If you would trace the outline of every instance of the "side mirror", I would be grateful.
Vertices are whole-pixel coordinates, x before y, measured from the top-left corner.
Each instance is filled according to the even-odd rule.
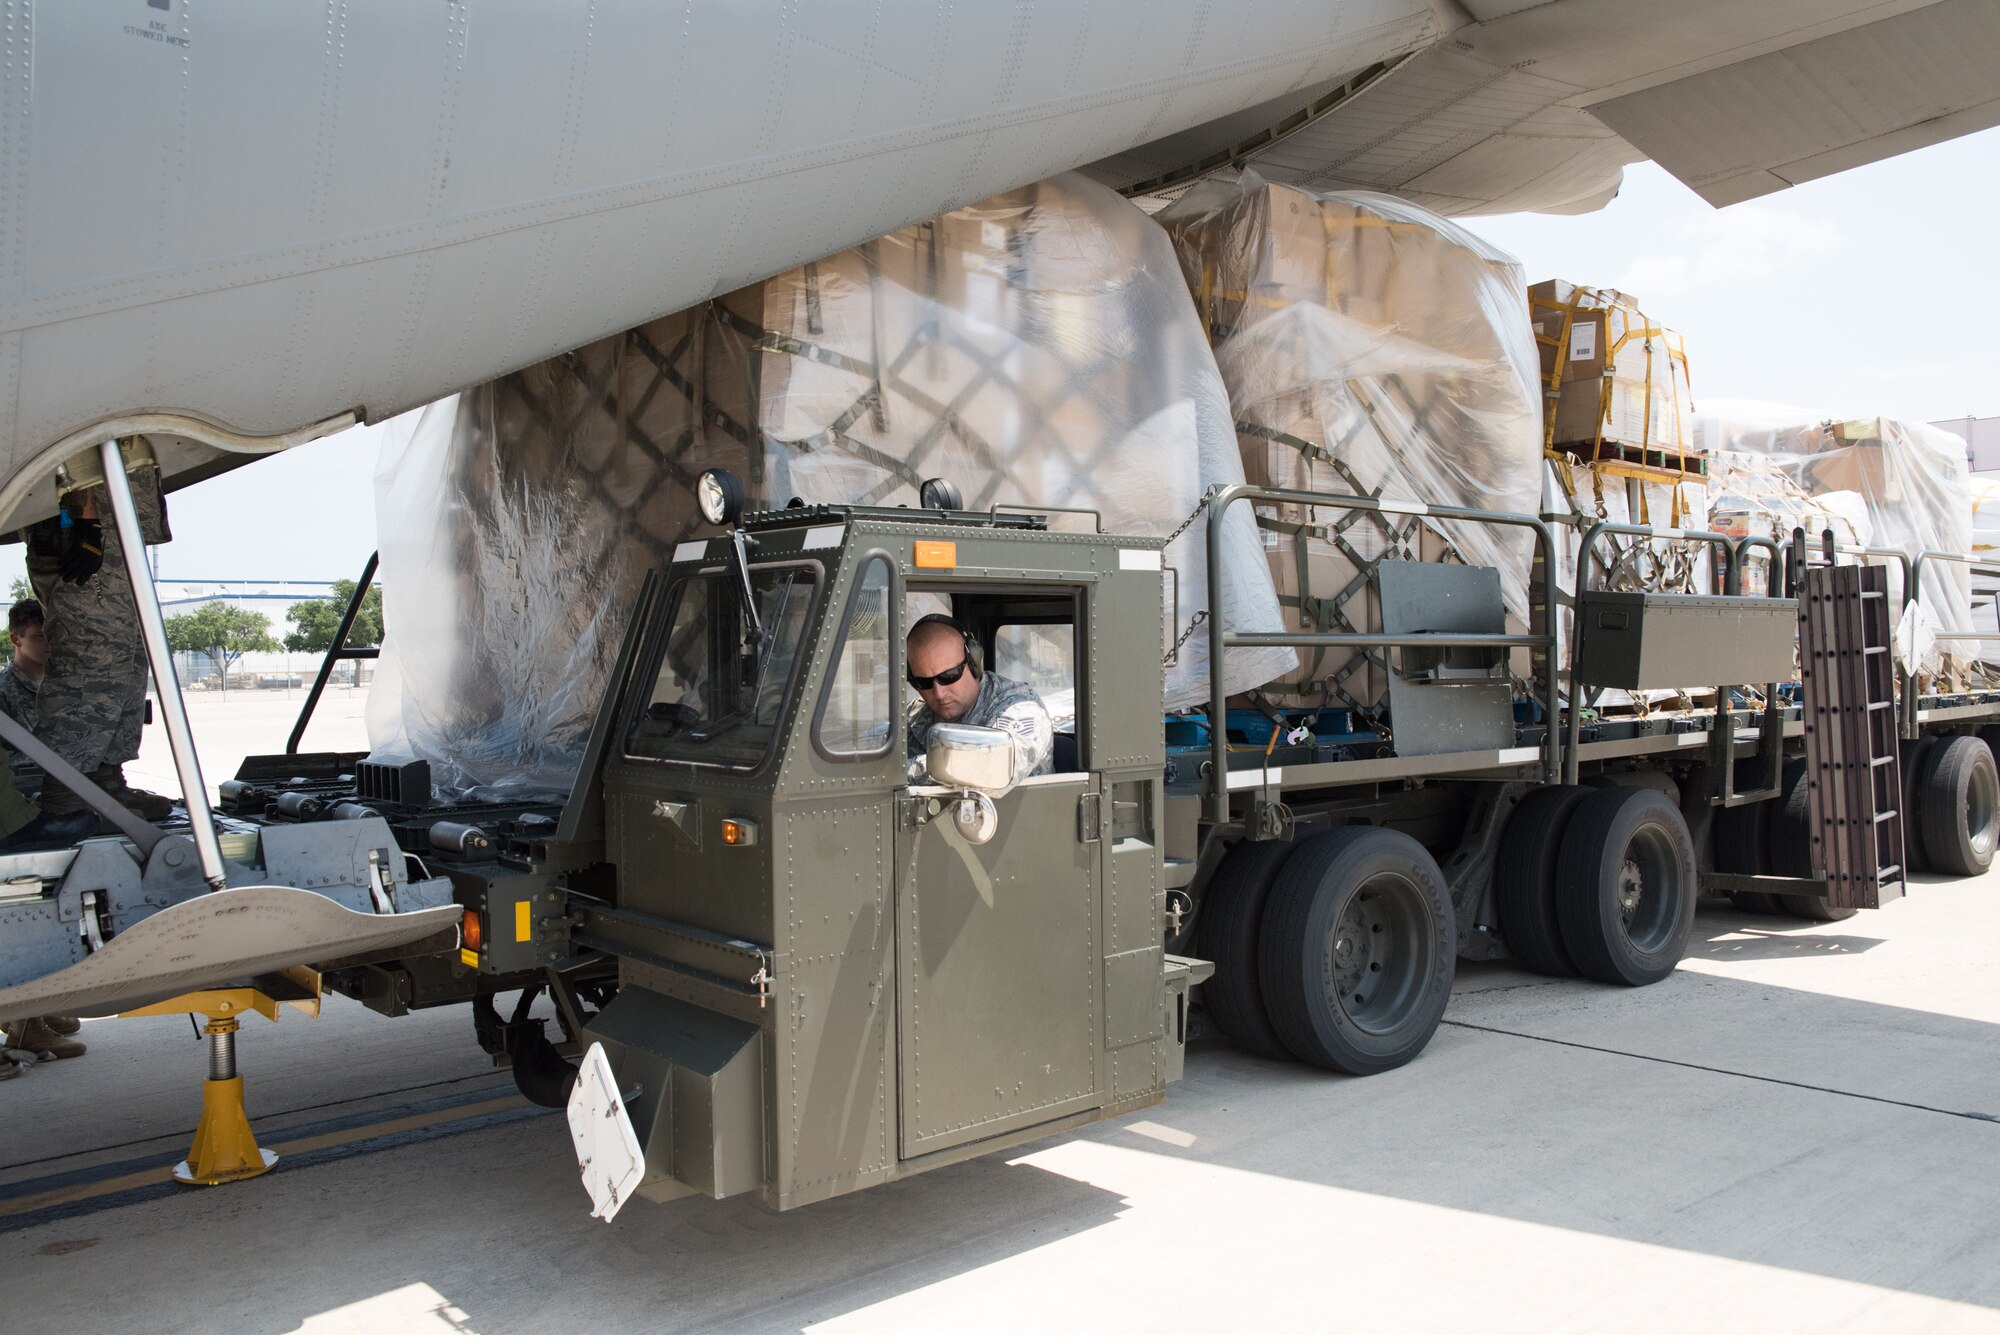
[[[981,793],[993,798],[1001,797],[1015,785],[1015,752],[1012,735],[1000,729],[939,722],[929,730],[926,752],[929,778],[935,784]]]

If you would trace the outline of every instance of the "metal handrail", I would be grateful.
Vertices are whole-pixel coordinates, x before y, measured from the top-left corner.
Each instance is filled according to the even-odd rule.
[[[1920,597],[1923,566],[1926,561],[1949,561],[1966,566],[1971,574],[2000,575],[2000,561],[1927,549],[1919,552],[1913,560],[1907,558],[1906,606]],[[1918,737],[1919,695],[1911,672],[1905,695],[1902,724],[1905,740]],[[1933,638],[1956,640],[2000,640],[2000,635],[1975,632],[1939,632]]]
[[[1774,538],[1751,534],[1739,538],[1734,545],[1734,572],[1725,567],[1724,596],[1736,596],[1741,594],[1741,578],[1747,562],[1747,547],[1761,547],[1769,550],[1771,575],[1782,579],[1783,550]],[[1767,596],[1777,596],[1770,593],[1770,577],[1767,575]]]
[[[995,521],[1001,512],[1029,514],[1070,514],[1090,517],[1093,522],[1093,533],[1104,534],[1102,512],[1094,508],[1051,505],[1033,505],[999,502],[990,506],[987,512]]]
[[[1339,647],[1376,648],[1541,647],[1549,653],[1544,689],[1545,730],[1541,763],[1544,782],[1562,773],[1557,664],[1560,658],[1560,626],[1554,574],[1558,565],[1552,526],[1537,516],[1434,505],[1391,498],[1368,497],[1236,484],[1214,494],[1208,518],[1208,624],[1210,691],[1210,762],[1204,804],[1209,821],[1224,825],[1230,820],[1227,757],[1225,654],[1229,647]],[[1480,634],[1399,635],[1231,632],[1225,629],[1224,588],[1220,561],[1214,555],[1222,550],[1223,524],[1230,506],[1246,499],[1524,528],[1534,531],[1542,560],[1540,603],[1548,630],[1542,635]]]
[[[1842,555],[1898,564],[1902,571],[1901,596],[1897,619],[1916,597],[1917,561],[1904,549],[1838,543],[1833,541],[1831,529],[1822,530],[1820,547],[1831,565]],[[1898,732],[1904,740],[1913,740],[1918,736],[1917,703],[1919,698],[1915,677],[1898,658],[1892,665],[1898,688]],[[1796,550],[1805,551],[1804,530],[1794,529]]]
[[[1635,524],[1623,524],[1603,519],[1586,529],[1576,560],[1578,596],[1589,591],[1590,571],[1588,558],[1598,538],[1606,533],[1675,541],[1682,540],[1703,541],[1723,548],[1725,589],[1740,582],[1740,548],[1751,541],[1769,541],[1749,538],[1739,538],[1717,532]]]
[[[379,647],[348,648],[346,640],[373,584],[379,561],[379,552],[371,552],[329,647],[287,742],[284,755],[297,755],[305,732],[337,661],[379,658]]]
[[[1576,583],[1578,604],[1590,590],[1591,572],[1589,557],[1600,536],[1611,534],[1675,541],[1685,540],[1703,542],[1721,548],[1724,562],[1723,588],[1726,596],[1740,596],[1743,551],[1750,546],[1769,547],[1775,560],[1781,557],[1775,541],[1753,535],[1738,537],[1711,531],[1598,521],[1585,532],[1576,559]],[[1580,658],[1583,630],[1580,614],[1578,629],[1570,645],[1568,673],[1570,692],[1563,783],[1574,786],[1579,780],[1579,758],[1583,704]],[[1729,685],[1743,683],[1714,683],[1718,697],[1718,727],[1733,735],[1725,694]],[[1768,683],[1771,699],[1767,700],[1766,713],[1775,708],[1775,683]]]

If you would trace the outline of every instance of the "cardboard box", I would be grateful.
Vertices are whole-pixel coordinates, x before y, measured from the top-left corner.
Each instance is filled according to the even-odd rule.
[[[1693,411],[1684,344],[1679,335],[1650,320],[1628,294],[1551,280],[1530,287],[1529,300],[1544,384],[1547,438],[1551,445],[1591,446],[1592,458],[1603,443],[1656,451],[1665,459],[1698,457],[1693,434]],[[1556,385],[1554,398],[1545,397],[1552,379]]]

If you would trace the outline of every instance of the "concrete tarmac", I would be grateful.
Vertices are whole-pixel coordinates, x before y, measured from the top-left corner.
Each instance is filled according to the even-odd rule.
[[[1889,909],[1828,925],[1704,910],[1688,962],[1665,983],[1636,991],[1545,979],[1501,965],[1463,966],[1445,1027],[1406,1069],[1359,1081],[1244,1056],[1216,1037],[1192,1044],[1185,1078],[1158,1108],[1028,1147],[781,1215],[746,1201],[633,1202],[611,1226],[589,1219],[562,1116],[529,1107],[477,1049],[463,1009],[387,1021],[336,999],[319,1020],[247,1021],[239,1050],[260,1139],[284,1157],[270,1176],[211,1190],[166,1184],[197,1114],[204,1055],[183,1018],[88,1023],[89,1054],[0,1086],[0,1268],[7,1276],[6,1331],[642,1331],[1208,1329],[1567,1331],[2000,1331],[2000,1002],[1990,945],[2000,934],[2000,874],[1924,883]]]

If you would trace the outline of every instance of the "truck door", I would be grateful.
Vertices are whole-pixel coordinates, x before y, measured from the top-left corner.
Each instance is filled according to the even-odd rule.
[[[946,797],[934,817],[923,798],[907,800],[896,849],[901,1155],[910,1158],[1034,1125],[1098,1105],[1101,1081],[1100,796],[1097,778],[1088,772],[1060,772],[1024,780],[997,801],[999,831],[985,844],[971,844],[958,832]],[[1076,766],[1074,739],[1058,745],[1059,765]],[[998,667],[1006,667],[1003,629]]]

